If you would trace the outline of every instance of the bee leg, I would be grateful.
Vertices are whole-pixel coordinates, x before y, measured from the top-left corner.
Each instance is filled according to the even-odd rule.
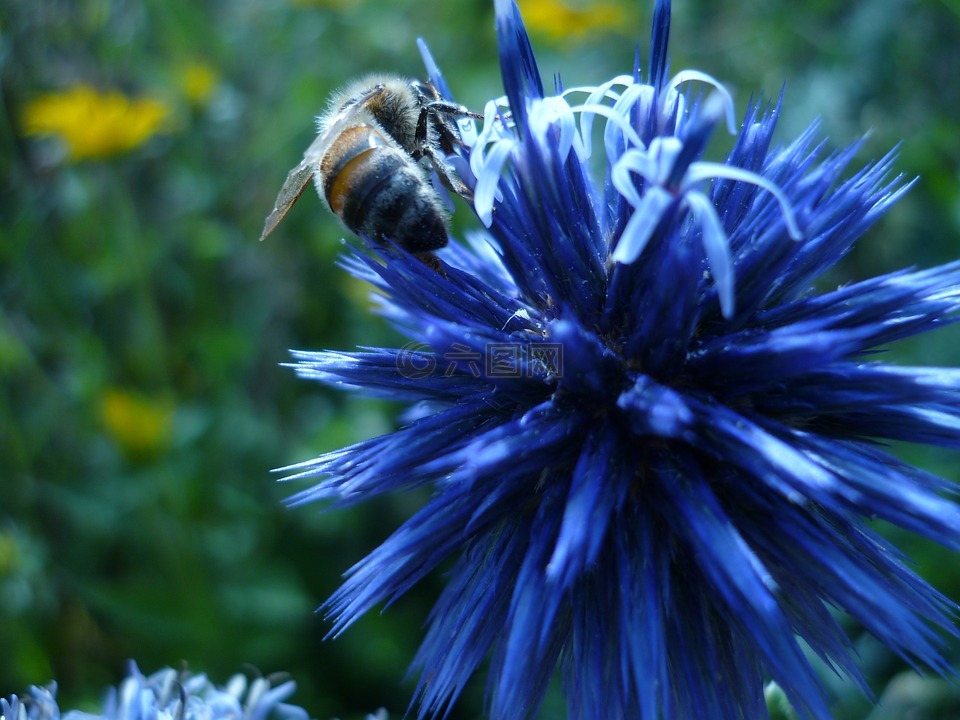
[[[466,185],[458,176],[442,154],[430,146],[423,147],[423,154],[429,159],[431,164],[445,187],[458,195],[466,201],[472,204],[474,196],[473,190]]]
[[[416,150],[412,155],[416,159],[427,157],[438,174],[444,186],[472,204],[473,192],[455,173],[441,151],[454,152],[455,147],[463,147],[463,143],[455,125],[450,121],[450,117],[469,117],[481,120],[483,116],[469,111],[465,107],[444,101],[433,101],[421,106],[415,133]],[[432,125],[439,136],[439,147],[430,142],[429,130]]]
[[[484,116],[482,114],[470,111],[464,106],[445,101],[433,101],[424,106],[424,109],[436,116],[442,116],[446,118],[470,118],[476,120],[483,120]]]
[[[430,119],[431,113],[429,104],[421,106],[415,133],[415,143],[417,150],[414,154],[415,158],[419,159],[429,145],[428,130],[428,123]]]
[[[442,266],[440,258],[431,252],[423,252],[421,253],[416,253],[414,256],[445,279],[447,276]]]
[[[443,101],[432,101],[421,106],[415,136],[416,144],[421,147],[431,144],[428,135],[428,129],[431,125],[436,129],[438,143],[448,152],[453,152],[454,148],[464,146],[461,136],[454,119],[467,118],[482,120],[484,116],[470,111],[463,106]]]
[[[473,112],[461,105],[443,100],[436,100],[428,103],[425,107],[429,108],[434,112],[459,118],[462,117],[468,117],[474,119],[482,120],[484,116],[482,114]]]

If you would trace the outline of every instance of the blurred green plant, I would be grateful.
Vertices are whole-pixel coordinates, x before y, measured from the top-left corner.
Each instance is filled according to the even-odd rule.
[[[419,503],[386,503],[319,518],[313,510],[286,511],[281,502],[294,490],[274,484],[268,471],[392,428],[395,408],[298,383],[284,367],[287,348],[340,348],[388,343],[392,332],[368,312],[365,290],[335,267],[345,233],[314,197],[299,204],[269,243],[255,241],[284,177],[314,136],[313,119],[334,87],[371,70],[423,75],[414,40],[423,35],[460,101],[476,109],[501,92],[494,43],[492,3],[482,0],[7,0],[0,5],[0,643],[0,696],[57,678],[64,705],[96,704],[133,656],[146,671],[185,661],[215,677],[226,677],[247,661],[266,671],[287,670],[298,683],[298,701],[316,717],[358,717],[374,706],[403,711],[413,685],[401,681],[439,584],[427,583],[380,618],[367,618],[336,642],[320,643],[329,626],[311,612],[337,584],[339,570],[371,549]],[[955,3],[896,0],[743,3],[691,0],[675,4],[675,67],[701,67],[738,89],[738,109],[754,89],[775,96],[788,78],[782,129],[787,138],[819,113],[835,146],[873,127],[864,156],[875,157],[905,137],[897,170],[923,179],[850,258],[838,282],[912,264],[925,267],[960,254],[960,139],[954,115],[960,104],[960,34]],[[636,40],[644,40],[652,3],[597,1],[551,6],[529,0],[526,9],[543,69],[558,71],[568,86],[630,71]],[[70,127],[92,139],[94,124],[120,118],[96,145],[70,139],[64,115],[49,115],[43,137],[28,109],[41,99],[78,97],[83,87],[93,113]],[[921,544],[910,549],[933,582],[949,596],[960,599],[960,572]],[[897,352],[945,364],[960,364],[958,345],[937,334]],[[862,651],[880,683],[902,677],[903,665],[864,639]],[[838,684],[837,718],[864,718],[862,702]],[[908,458],[943,474],[957,476],[951,455]],[[476,718],[482,690],[472,688],[454,718]],[[155,124],[134,121],[143,101],[151,102]],[[457,232],[476,223],[461,205],[454,219]]]

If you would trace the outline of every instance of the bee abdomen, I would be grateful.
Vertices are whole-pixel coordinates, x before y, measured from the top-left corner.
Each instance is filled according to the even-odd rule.
[[[384,138],[377,129],[367,124],[345,130],[322,159],[321,169],[325,196],[331,208],[351,231],[362,233],[380,243],[388,238],[412,253],[432,251],[447,244],[447,220],[439,199],[420,168],[409,155]]]

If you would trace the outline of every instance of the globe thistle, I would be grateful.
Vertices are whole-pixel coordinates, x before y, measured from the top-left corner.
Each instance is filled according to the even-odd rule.
[[[127,676],[117,688],[110,688],[100,712],[69,711],[63,714],[63,720],[307,720],[311,717],[302,708],[282,702],[295,692],[296,685],[292,680],[273,685],[268,678],[257,678],[251,681],[242,675],[236,675],[222,688],[214,685],[205,675],[165,668],[147,676],[143,675],[135,663],[131,662]],[[0,720],[59,720],[61,714],[56,698],[56,684],[46,687],[32,686],[23,699],[13,695],[9,700],[0,697]]]
[[[488,709],[495,720],[519,720],[533,716],[553,675],[560,672],[571,718],[763,718],[765,684],[775,680],[802,717],[829,719],[827,697],[806,649],[870,694],[852,645],[833,612],[841,608],[907,661],[945,673],[942,633],[954,635],[955,605],[922,580],[870,521],[880,519],[955,549],[960,545],[960,517],[952,485],[887,453],[884,440],[954,447],[960,445],[960,369],[900,366],[876,360],[876,349],[949,323],[960,306],[960,264],[891,273],[828,291],[815,284],[911,185],[890,172],[894,156],[850,170],[858,145],[828,154],[812,127],[787,145],[772,144],[780,102],[752,101],[737,129],[730,96],[716,80],[699,71],[668,73],[669,0],[656,1],[649,64],[594,87],[544,90],[530,43],[513,0],[495,0],[504,97],[487,105],[483,126],[454,160],[485,229],[443,250],[441,274],[394,247],[353,254],[342,264],[374,286],[381,312],[412,341],[407,347],[295,353],[300,376],[410,403],[401,429],[319,457],[287,471],[320,480],[293,499],[345,507],[382,494],[429,488],[429,501],[349,573],[325,606],[337,635],[376,604],[393,602],[427,574],[449,562],[447,580],[414,663],[420,716],[443,715],[482,662],[489,658]],[[721,163],[702,158],[707,141],[718,125],[734,129],[733,148]],[[425,51],[430,81],[450,97],[438,69]]]

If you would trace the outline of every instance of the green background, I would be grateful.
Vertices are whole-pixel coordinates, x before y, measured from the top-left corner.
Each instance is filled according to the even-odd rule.
[[[278,231],[264,244],[256,240],[281,182],[313,137],[313,120],[334,88],[368,70],[423,75],[415,39],[424,36],[459,101],[477,109],[500,92],[491,2],[436,0],[309,2],[234,0],[6,0],[0,6],[0,633],[0,696],[56,678],[63,708],[95,705],[132,656],[145,672],[184,661],[220,682],[248,665],[266,673],[285,669],[300,685],[294,700],[317,718],[354,718],[384,705],[399,717],[414,687],[404,675],[443,577],[432,577],[386,613],[365,618],[335,641],[321,642],[330,625],[312,611],[338,585],[339,577],[416,509],[422,498],[407,495],[325,515],[315,506],[286,510],[282,500],[301,486],[279,485],[270,470],[392,429],[398,408],[296,380],[286,367],[287,348],[320,349],[404,343],[371,312],[364,288],[335,266],[344,232],[312,193],[305,196]],[[909,266],[927,267],[960,256],[960,5],[956,2],[881,0],[795,2],[676,0],[672,42],[672,69],[698,68],[729,85],[741,116],[752,93],[775,97],[787,82],[779,139],[787,142],[818,116],[833,148],[873,130],[858,157],[864,163],[903,141],[897,171],[922,180],[830,276],[827,286]],[[175,109],[169,129],[130,153],[100,160],[66,163],[54,140],[24,136],[23,111],[32,99],[80,83],[164,99]],[[624,27],[573,34],[569,40],[531,28],[545,82],[560,71],[566,85],[595,84],[631,69],[636,42],[647,57],[651,2],[623,4]],[[871,719],[906,717],[901,700],[920,707],[918,718],[960,717],[960,690],[937,679],[922,680],[851,625],[874,688],[886,701]],[[927,577],[950,597],[960,598],[958,559],[932,545],[896,536]],[[893,349],[900,362],[960,365],[956,330],[944,330]],[[147,440],[139,443],[107,419],[104,408],[118,394],[154,412],[128,415],[127,424],[146,423]],[[203,102],[187,103],[178,82],[185,67],[208,67],[218,80]],[[955,454],[905,446],[903,455],[937,472],[958,478]],[[849,686],[836,686],[838,718],[865,718],[871,710]],[[452,717],[479,718],[483,680],[472,683]],[[542,715],[561,717],[560,697],[552,692]],[[457,230],[478,225],[462,205],[455,219]],[[730,139],[721,135],[710,155],[719,160]]]

